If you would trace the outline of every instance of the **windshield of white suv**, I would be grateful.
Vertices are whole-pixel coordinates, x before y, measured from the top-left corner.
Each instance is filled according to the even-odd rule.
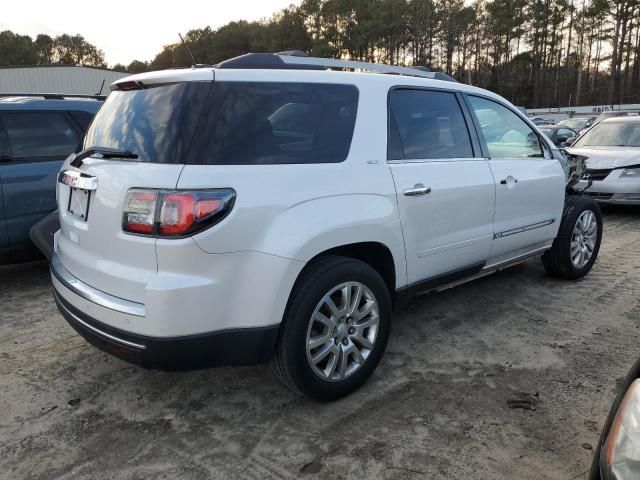
[[[188,164],[223,164],[227,165],[258,164],[336,163],[345,161],[349,151],[356,119],[358,100],[358,89],[352,85],[305,83],[255,82],[215,82],[207,103],[190,151]]]
[[[613,146],[640,147],[640,122],[615,121],[598,124],[585,133],[573,146],[578,147],[603,146]]]
[[[150,88],[111,92],[94,119],[85,137],[83,148],[98,147],[129,151],[137,155],[136,161],[159,163],[185,163],[190,143],[212,82],[182,82],[174,84],[155,86]]]

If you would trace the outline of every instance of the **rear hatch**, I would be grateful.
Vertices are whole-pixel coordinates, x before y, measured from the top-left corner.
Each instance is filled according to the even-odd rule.
[[[95,148],[97,152],[79,162],[71,157],[64,163],[58,185],[58,198],[61,232],[58,238],[57,251],[65,267],[80,280],[95,288],[124,299],[144,303],[144,287],[157,272],[156,238],[124,232],[122,228],[123,209],[128,190],[135,188],[174,189],[180,176],[203,105],[211,87],[213,76],[213,70],[166,71],[167,78],[157,74],[130,77],[119,82],[118,88],[111,93],[95,118],[85,137],[83,149]],[[98,152],[114,148],[116,153],[104,155]],[[132,154],[119,156],[117,151],[127,151]]]

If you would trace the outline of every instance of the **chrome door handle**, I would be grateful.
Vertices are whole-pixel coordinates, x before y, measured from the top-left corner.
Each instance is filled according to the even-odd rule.
[[[431,193],[431,188],[429,187],[425,187],[423,184],[419,183],[414,185],[414,187],[409,189],[405,189],[403,193],[404,193],[405,196],[418,196],[425,195]]]
[[[507,178],[500,180],[500,184],[502,185],[506,185],[509,183],[517,183],[518,181],[518,179],[514,177],[510,176],[507,177]]]

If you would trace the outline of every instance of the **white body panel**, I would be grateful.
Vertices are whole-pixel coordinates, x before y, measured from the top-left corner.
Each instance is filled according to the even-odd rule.
[[[156,188],[174,188],[183,164],[155,164],[86,158],[81,169],[71,167],[67,159],[61,169],[80,171],[98,178],[98,188],[91,193],[88,218],[86,222],[71,215],[67,210],[70,187],[57,183],[57,193],[61,230],[57,240],[58,252],[65,267],[80,280],[98,289],[124,299],[144,303],[145,287],[157,272],[155,245],[157,239],[129,234],[122,231],[122,211],[127,192],[130,188],[141,186],[152,186]]]
[[[483,262],[505,250],[533,250],[538,238],[516,235],[508,247],[493,242],[494,231],[516,224],[551,217],[560,219],[564,198],[562,168],[557,160],[526,162],[507,170],[523,180],[515,194],[497,192],[496,178],[503,172],[497,164],[492,172],[486,159],[387,164],[387,96],[390,88],[400,85],[450,88],[479,93],[507,102],[488,92],[464,85],[421,78],[341,72],[272,70],[215,70],[215,81],[307,82],[355,84],[359,90],[359,106],[351,148],[343,163],[295,165],[198,165],[140,163],[125,161],[86,159],[80,170],[98,177],[98,186],[90,207],[88,224],[70,217],[66,210],[69,187],[58,186],[61,228],[56,238],[56,251],[66,269],[81,282],[97,290],[144,306],[145,317],[134,317],[93,303],[56,282],[56,290],[68,303],[108,326],[147,336],[174,337],[229,329],[279,324],[295,281],[307,262],[330,249],[359,242],[380,243],[390,251],[394,260],[396,289],[447,272]],[[128,188],[233,188],[238,195],[231,213],[219,223],[187,239],[158,239],[124,233],[121,228],[123,205]],[[213,78],[213,71],[200,70],[136,76],[133,80],[151,83],[169,74],[174,81]],[[405,197],[401,191],[418,183],[430,186],[434,191],[425,197]],[[554,237],[557,224],[538,234],[548,239]]]
[[[289,291],[305,263],[256,252],[245,252],[222,254],[206,254],[190,239],[175,241],[160,240],[157,247],[159,272],[148,276],[143,291],[145,317],[135,316],[101,306],[82,297],[66,288],[53,276],[53,282],[58,293],[73,306],[86,313],[99,322],[124,331],[152,337],[176,337],[249,327],[260,327],[280,323],[283,314]]]
[[[488,161],[496,182],[496,203],[494,227],[496,236],[492,250],[490,264],[511,258],[524,247],[535,246],[555,238],[559,227],[564,205],[564,196],[565,174],[558,160],[541,158],[527,159],[497,159]],[[523,232],[513,233],[522,227],[529,229]]]
[[[407,260],[408,284],[413,283],[486,261],[490,254],[493,240],[493,223],[495,196],[494,180],[488,165],[484,159],[445,160],[417,162],[411,161],[406,162],[396,161],[390,164],[396,184],[398,201],[404,234]],[[432,190],[424,196],[405,196],[404,190],[413,188],[419,182]]]

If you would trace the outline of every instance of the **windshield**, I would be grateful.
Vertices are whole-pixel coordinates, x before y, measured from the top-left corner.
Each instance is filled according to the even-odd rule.
[[[545,134],[550,137],[553,136],[554,130],[553,128],[539,128],[539,130]]]
[[[585,127],[588,120],[589,119],[583,118],[574,118],[570,119],[567,119],[560,122],[559,121],[559,125],[561,125],[574,129],[579,130]]]
[[[600,123],[593,127],[578,140],[574,145],[576,147],[602,146],[617,146],[640,147],[640,122],[616,121]]]
[[[184,82],[130,91],[113,91],[98,112],[86,135],[83,147],[104,147],[128,151],[138,155],[137,161],[159,163],[185,163],[188,150],[203,106],[211,86],[211,82]]]

